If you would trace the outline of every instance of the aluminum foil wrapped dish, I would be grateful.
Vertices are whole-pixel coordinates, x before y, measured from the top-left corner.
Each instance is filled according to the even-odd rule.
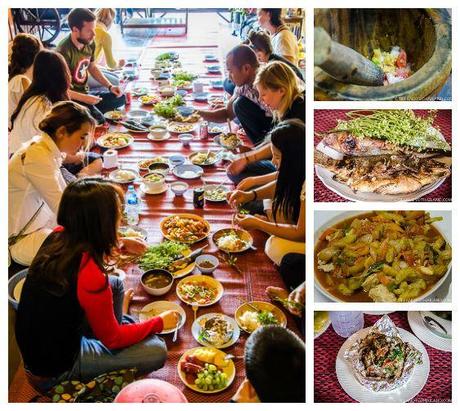
[[[422,363],[422,354],[409,343],[402,340],[396,326],[386,314],[379,319],[364,337],[356,341],[345,353],[345,359],[349,361],[357,379],[363,386],[372,391],[378,392],[395,390],[401,387],[408,382],[416,366]]]

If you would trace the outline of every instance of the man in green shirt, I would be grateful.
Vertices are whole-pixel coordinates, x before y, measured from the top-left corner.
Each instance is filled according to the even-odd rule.
[[[68,22],[71,32],[68,36],[61,41],[57,47],[57,51],[62,54],[66,61],[70,71],[72,79],[71,89],[69,93],[71,99],[87,106],[90,110],[94,118],[101,124],[105,122],[103,113],[113,110],[125,104],[125,98],[121,90],[118,86],[112,85],[95,63],[94,58],[95,46],[94,39],[95,35],[96,17],[93,12],[88,9],[82,8],[75,8],[68,14]],[[93,91],[89,94],[88,80],[89,74],[103,87],[107,88],[109,91]]]

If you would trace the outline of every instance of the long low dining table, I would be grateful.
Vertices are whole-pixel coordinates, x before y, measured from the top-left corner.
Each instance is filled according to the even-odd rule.
[[[225,173],[229,161],[221,160],[214,165],[205,167],[203,177],[191,180],[182,180],[169,173],[166,178],[166,183],[170,184],[175,181],[184,181],[190,186],[183,196],[175,196],[170,187],[162,194],[152,195],[143,193],[139,188],[139,181],[135,185],[140,201],[140,220],[138,226],[146,230],[148,234],[147,241],[151,245],[163,241],[160,225],[161,220],[173,214],[190,213],[201,216],[207,220],[211,227],[211,233],[208,238],[194,245],[193,249],[207,244],[206,252],[218,256],[218,250],[211,238],[215,230],[232,227],[232,220],[234,212],[226,202],[205,202],[204,208],[195,208],[193,202],[193,189],[208,184],[220,184],[234,190],[233,184]],[[267,286],[285,287],[277,269],[264,253],[265,242],[268,236],[260,231],[251,231],[256,249],[237,254],[236,268],[232,266],[220,255],[220,264],[213,274],[214,278],[221,282],[224,288],[223,297],[215,305],[198,309],[198,316],[208,313],[223,313],[233,318],[237,308],[245,301],[270,301],[264,292]],[[186,387],[179,378],[177,367],[180,357],[187,349],[199,346],[193,337],[191,331],[194,316],[191,307],[181,302],[176,293],[176,282],[166,295],[159,297],[152,297],[145,292],[140,283],[140,277],[143,272],[136,264],[129,264],[125,269],[126,273],[125,288],[133,288],[136,293],[130,307],[134,317],[146,304],[154,301],[165,300],[176,302],[184,308],[187,318],[184,326],[179,330],[177,340],[173,344],[171,333],[164,336],[168,349],[168,357],[165,366],[148,376],[168,381],[183,391],[189,402],[225,402],[229,401],[245,377],[244,361],[240,358],[235,360],[236,376],[230,387],[222,392],[214,394],[204,394],[196,392]],[[170,138],[163,141],[153,141],[147,138],[147,133],[131,133],[135,141],[128,147],[118,150],[119,165],[124,168],[137,169],[138,161],[158,156],[167,156],[181,154],[188,158],[191,153],[198,151],[221,151],[221,147],[215,143],[212,137],[206,138],[199,137],[199,122],[189,147],[184,147],[178,138],[178,133],[171,133]],[[205,91],[223,96],[223,91],[210,88],[209,79],[222,79],[222,73],[209,75],[206,71],[205,54],[216,54],[217,49],[203,47],[176,49],[184,70],[199,74],[199,78],[205,85]],[[129,82],[126,86],[126,92],[138,87],[146,87],[155,93],[158,87],[155,81],[150,79],[150,70],[154,64],[155,56],[170,49],[150,48],[140,57],[138,79]],[[241,336],[235,344],[224,351],[239,357],[243,355],[247,334],[241,330]],[[108,127],[97,130],[96,138],[107,131],[127,131],[121,125],[111,123]],[[132,101],[127,110],[142,109],[151,110],[151,106],[142,106],[136,97],[132,97]],[[291,315],[284,309],[288,320],[287,327],[298,334],[298,329]],[[197,108],[205,108],[208,104],[193,102],[186,96],[186,103]],[[196,267],[192,274],[200,274]],[[104,170],[105,176],[112,170]]]

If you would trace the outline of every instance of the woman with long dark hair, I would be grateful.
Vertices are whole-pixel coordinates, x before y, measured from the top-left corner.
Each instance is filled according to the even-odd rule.
[[[8,163],[8,222],[9,250],[14,261],[23,265],[29,265],[43,242],[56,223],[56,217],[60,200],[66,184],[61,171],[63,155],[74,156],[89,143],[92,137],[95,121],[91,116],[88,109],[71,101],[63,101],[55,104],[38,125],[40,133],[21,147],[11,158]],[[86,167],[89,174],[99,165],[94,162]]]
[[[266,244],[265,250],[267,254],[278,266],[286,253],[304,253],[305,229],[305,193],[304,189],[305,175],[305,124],[298,120],[287,120],[280,123],[271,132],[272,161],[278,171],[276,180],[250,191],[235,190],[229,196],[229,204],[235,208],[242,204],[257,200],[272,199],[271,213],[266,217],[255,215],[237,215],[235,221],[244,229],[258,229],[271,235]]]
[[[146,249],[145,243],[131,239],[123,244],[117,233],[121,220],[124,201],[122,188],[101,179],[88,178],[75,181],[67,186],[62,196],[57,219],[58,225],[45,241],[30,267],[23,288],[16,321],[16,336],[26,368],[40,388],[44,390],[63,380],[77,380],[85,382],[105,372],[135,367],[141,375],[162,367],[166,359],[166,343],[155,334],[166,328],[175,328],[180,317],[176,311],[167,311],[143,323],[135,323],[123,310],[124,293],[122,280],[107,274],[108,259],[121,247],[127,252],[142,254]]]
[[[32,80],[33,64],[36,55],[42,48],[41,41],[33,35],[25,33],[19,33],[12,42],[11,53],[8,68],[8,121],[15,110],[20,99],[24,92],[24,90],[28,88]]]
[[[10,153],[14,153],[23,143],[29,140],[34,136],[40,134],[38,125],[54,103],[65,100],[69,100],[68,92],[70,85],[70,74],[64,59],[61,55],[53,51],[47,50],[42,50],[37,55],[34,62],[32,81],[29,87],[26,89],[10,119],[11,123],[10,144]]]

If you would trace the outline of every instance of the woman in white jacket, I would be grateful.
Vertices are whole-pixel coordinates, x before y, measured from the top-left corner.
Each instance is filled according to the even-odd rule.
[[[38,125],[41,134],[35,137],[24,145],[13,155],[8,164],[8,187],[9,225],[8,229],[9,243],[9,249],[13,260],[22,265],[30,265],[36,253],[47,236],[56,225],[56,215],[61,197],[66,185],[60,169],[65,155],[76,155],[82,148],[87,146],[94,130],[95,122],[91,116],[88,109],[76,103],[69,101],[62,101],[52,106],[51,110]]]

